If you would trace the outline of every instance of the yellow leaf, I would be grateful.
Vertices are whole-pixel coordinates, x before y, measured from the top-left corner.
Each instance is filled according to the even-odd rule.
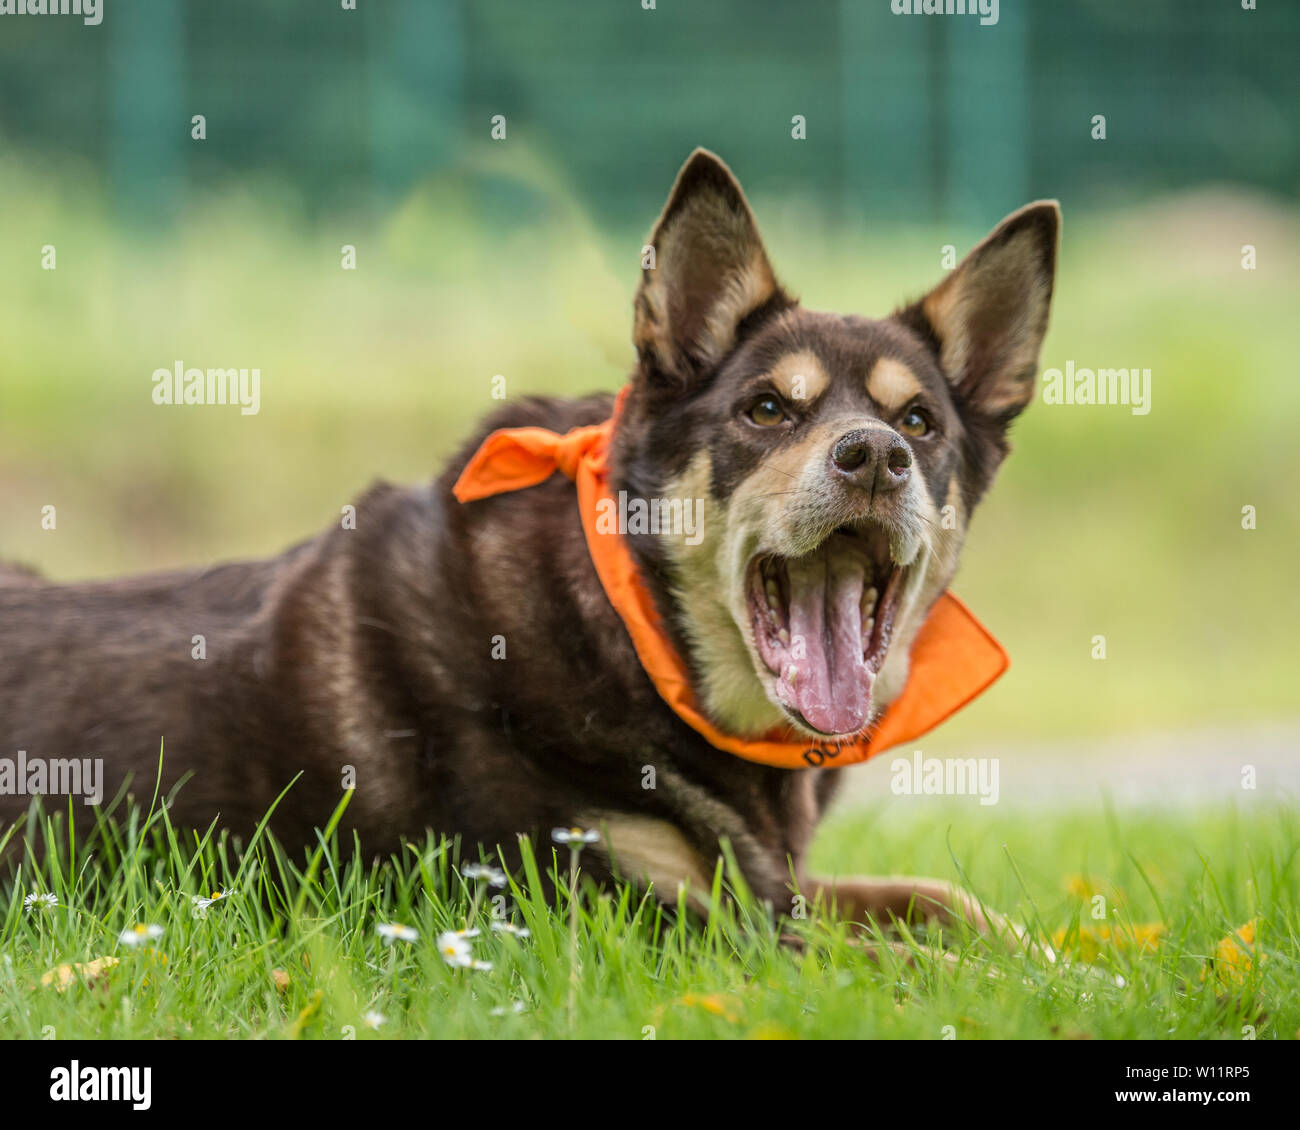
[[[733,999],[722,993],[704,994],[697,994],[689,993],[680,998],[678,1003],[690,1007],[698,1007],[714,1015],[720,1016],[732,1023],[736,1023],[740,1018],[739,1014],[732,1009],[731,1005],[737,1003]]]
[[[44,987],[54,986],[58,992],[63,992],[79,980],[83,980],[88,986],[92,986],[99,980],[105,977],[121,961],[115,956],[102,956],[86,963],[68,963],[60,965],[42,975],[39,983]]]
[[[1139,923],[1113,929],[1109,926],[1080,926],[1077,937],[1070,939],[1068,929],[1059,929],[1053,936],[1053,943],[1058,952],[1074,957],[1084,962],[1093,962],[1100,954],[1102,949],[1150,951],[1155,949],[1166,928],[1160,923]]]
[[[1202,974],[1203,981],[1212,969],[1219,986],[1226,989],[1243,987],[1253,972],[1267,960],[1267,954],[1255,953],[1256,931],[1256,920],[1251,920],[1218,942],[1214,952]]]

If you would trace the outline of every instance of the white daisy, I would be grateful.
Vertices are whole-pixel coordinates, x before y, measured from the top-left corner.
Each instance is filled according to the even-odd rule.
[[[465,879],[485,882],[494,888],[503,888],[508,880],[507,875],[500,869],[484,864],[474,863],[466,866],[462,869],[462,875]]]
[[[448,965],[459,968],[473,965],[473,959],[470,945],[459,931],[447,931],[440,934],[436,941],[436,945],[443,959]]]
[[[490,1015],[496,1017],[508,1015],[508,1013],[519,1014],[525,1011],[525,1004],[521,1001],[514,1001],[508,1009],[504,1006],[497,1006],[490,1010]]]
[[[418,937],[418,932],[412,927],[397,923],[382,923],[377,926],[377,931],[385,940],[386,944],[391,944],[396,940],[408,942],[414,942]]]
[[[161,925],[153,924],[138,923],[122,931],[119,937],[119,942],[129,946],[138,946],[147,941],[156,939],[162,936],[164,929]]]
[[[577,845],[579,848],[583,845],[594,843],[600,840],[600,833],[595,830],[572,827],[570,828],[556,828],[552,830],[551,835],[555,843],[562,844]]]
[[[210,897],[192,896],[193,906],[200,917],[206,914],[208,908],[230,897],[234,891],[226,890],[212,892]]]
[[[495,932],[508,934],[515,937],[525,938],[530,937],[530,931],[526,928],[517,926],[510,922],[498,921],[491,922],[491,929]]]
[[[362,1019],[364,1024],[371,1029],[377,1029],[386,1022],[386,1017],[376,1011],[372,1010],[365,1013]]]
[[[23,905],[27,911],[51,909],[58,905],[57,895],[46,893],[30,893],[24,898]]]

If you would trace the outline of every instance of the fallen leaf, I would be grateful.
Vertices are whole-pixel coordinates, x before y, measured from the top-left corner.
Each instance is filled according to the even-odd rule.
[[[1071,931],[1063,928],[1055,932],[1052,939],[1054,947],[1060,954],[1075,957],[1084,962],[1093,962],[1103,949],[1151,951],[1156,948],[1166,929],[1162,923],[1138,923],[1113,929],[1108,926],[1080,926],[1076,937],[1070,937]]]
[[[1256,920],[1251,920],[1219,941],[1202,974],[1203,982],[1212,971],[1221,989],[1242,988],[1251,976],[1267,959],[1267,954],[1255,953],[1256,933]]]
[[[697,1007],[714,1015],[720,1016],[732,1023],[738,1022],[741,1018],[739,1013],[734,1010],[732,1006],[739,1003],[724,993],[701,994],[688,993],[681,998],[678,1003],[690,1007]]]
[[[112,956],[102,956],[86,963],[68,963],[59,965],[42,975],[40,982],[42,987],[54,986],[57,992],[63,992],[79,980],[92,987],[120,963],[120,959]]]

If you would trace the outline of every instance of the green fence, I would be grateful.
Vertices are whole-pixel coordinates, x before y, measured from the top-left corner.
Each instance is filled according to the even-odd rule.
[[[696,144],[712,145],[741,169],[753,190],[810,194],[830,213],[981,221],[1031,196],[1074,194],[1074,204],[1094,205],[1208,181],[1234,180],[1292,198],[1300,191],[1299,80],[1300,4],[1270,1],[1248,11],[1236,0],[1002,0],[995,25],[970,15],[895,15],[888,0],[817,1],[644,0],[359,0],[351,11],[340,0],[104,1],[103,23],[89,27],[73,16],[0,16],[0,143],[79,157],[111,178],[122,207],[152,218],[175,210],[189,189],[266,176],[291,183],[308,209],[383,207],[424,177],[461,170],[469,147],[488,142],[492,115],[505,115],[508,139],[563,175],[579,197],[601,217],[642,215],[661,198],[663,173]],[[192,115],[207,118],[207,141],[190,140]],[[1092,138],[1094,114],[1106,116],[1106,140]],[[791,137],[796,114],[805,119],[806,141]]]

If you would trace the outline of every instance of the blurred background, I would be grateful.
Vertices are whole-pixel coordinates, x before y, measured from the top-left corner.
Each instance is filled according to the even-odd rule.
[[[681,162],[697,144],[716,150],[744,182],[781,278],[812,307],[880,315],[939,281],[945,244],[962,254],[1007,212],[1038,196],[1061,200],[1065,230],[1053,323],[1040,364],[1151,369],[1151,410],[1034,404],[1017,426],[1014,453],[974,523],[956,590],[1007,645],[1014,665],[1000,685],[926,743],[926,751],[1058,748],[1057,787],[1068,790],[1080,756],[1165,759],[1159,790],[1195,776],[1193,763],[1234,789],[1243,751],[1267,750],[1278,770],[1296,772],[1297,656],[1297,284],[1300,280],[1300,6],[1176,0],[1003,3],[995,26],[964,16],[893,16],[888,0],[640,2],[391,0],[180,3],[163,0],[107,0],[98,27],[72,17],[0,17],[0,554],[66,580],[272,554],[329,524],[372,479],[426,479],[486,410],[497,374],[511,395],[616,389],[631,367],[630,308],[642,244]],[[261,409],[155,407],[151,373],[176,364],[261,369]],[[44,505],[57,506],[57,530],[41,529]],[[342,270],[343,245],[355,246],[356,270]]]

